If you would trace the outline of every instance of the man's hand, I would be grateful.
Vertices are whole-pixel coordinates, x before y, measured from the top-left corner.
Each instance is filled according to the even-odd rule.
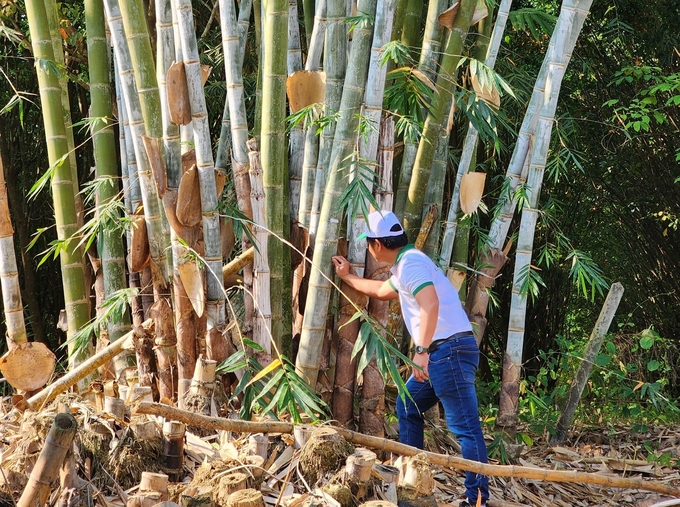
[[[336,271],[336,273],[341,279],[346,276],[350,274],[350,263],[345,257],[341,256],[335,256],[331,258]]]
[[[416,381],[424,382],[427,381],[429,377],[428,369],[429,359],[429,354],[425,353],[415,354],[413,358],[414,364],[422,369],[422,371],[414,366],[413,371],[413,375]]]

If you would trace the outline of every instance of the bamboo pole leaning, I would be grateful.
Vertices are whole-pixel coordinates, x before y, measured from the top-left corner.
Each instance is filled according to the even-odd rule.
[[[32,409],[37,411],[82,379],[86,377],[95,370],[113,359],[122,352],[126,350],[134,350],[133,338],[136,332],[134,329],[92,356],[72,370],[28,399],[27,402]],[[147,331],[152,327],[153,323],[151,318],[143,323],[142,328]]]
[[[564,403],[555,431],[550,440],[551,445],[559,445],[565,440],[574,415],[581,398],[584,388],[589,378],[600,350],[605,335],[610,327],[625,289],[621,283],[615,282],[611,287],[596,323],[588,341],[581,361]]]
[[[52,490],[52,483],[58,479],[61,465],[74,439],[77,429],[77,423],[74,417],[69,412],[57,414],[45,440],[44,445],[32,470],[26,486],[15,507],[41,507],[46,504]]]
[[[332,427],[335,431],[348,441],[352,443],[377,450],[399,454],[403,456],[413,456],[423,452],[430,464],[467,471],[490,476],[524,478],[553,482],[566,482],[591,484],[607,487],[627,489],[637,489],[680,497],[680,488],[653,481],[646,481],[641,479],[616,477],[592,473],[546,470],[535,467],[485,464],[454,456],[429,452],[388,439],[365,435],[339,427]],[[158,403],[142,402],[133,407],[133,413],[140,414],[154,415],[181,422],[193,426],[199,426],[207,429],[251,433],[292,433],[295,427],[292,423],[268,421],[264,422],[254,422],[204,416]]]
[[[567,37],[563,44],[556,44],[558,58],[547,65],[546,94],[539,115],[539,120],[536,127],[536,139],[530,155],[531,159],[527,181],[527,203],[523,206],[517,242],[506,349],[503,361],[502,385],[497,422],[498,427],[506,428],[509,435],[514,435],[517,422],[517,406],[525,331],[526,313],[529,295],[522,293],[520,288],[531,267],[531,260],[536,226],[539,214],[539,201],[561,84],[575,44],[593,0],[565,0],[562,6],[562,10],[572,22],[567,23]]]

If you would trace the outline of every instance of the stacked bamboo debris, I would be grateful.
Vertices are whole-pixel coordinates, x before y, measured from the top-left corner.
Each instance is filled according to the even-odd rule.
[[[121,396],[116,397],[98,394],[87,399],[65,393],[39,411],[13,409],[10,398],[3,399],[0,430],[0,505],[95,505],[103,507],[201,506],[236,507],[348,507],[371,501],[383,502],[375,507],[386,507],[397,502],[400,506],[421,507],[454,504],[463,497],[463,472],[432,463],[434,452],[404,456],[351,445],[360,437],[344,429],[327,426],[292,425],[274,421],[246,422],[193,413],[148,402],[132,402],[134,396],[145,398],[145,393]],[[649,480],[639,488],[609,489],[582,482],[549,482],[517,477],[491,477],[491,506],[585,506],[598,505],[649,506],[668,497],[643,490],[655,485],[677,493],[679,485],[678,452],[679,433],[657,427],[642,437],[669,458],[650,461],[639,459],[642,443],[633,441],[629,432],[609,430],[606,438],[585,434],[570,448],[536,444],[522,453],[517,469],[592,472],[613,479],[642,477]],[[454,452],[455,443],[439,422],[431,430],[427,448],[440,453]],[[142,413],[155,410],[179,414],[187,423]],[[50,437],[56,428],[70,434],[73,444]],[[62,456],[47,453],[56,440]],[[216,425],[230,426],[229,430],[209,429]],[[383,449],[400,445],[386,440]],[[198,396],[205,391],[197,387],[192,394]],[[254,434],[250,428],[268,431]]]

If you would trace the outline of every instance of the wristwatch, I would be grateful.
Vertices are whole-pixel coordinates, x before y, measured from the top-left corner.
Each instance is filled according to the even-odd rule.
[[[416,354],[420,354],[425,353],[429,354],[429,349],[420,345],[416,345],[415,348],[415,350]]]

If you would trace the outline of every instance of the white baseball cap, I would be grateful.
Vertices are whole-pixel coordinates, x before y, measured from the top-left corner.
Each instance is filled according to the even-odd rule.
[[[402,235],[404,232],[403,228],[399,220],[393,212],[386,210],[378,210],[368,214],[366,229],[364,233],[357,237],[357,241],[366,238],[379,238],[394,237]]]

